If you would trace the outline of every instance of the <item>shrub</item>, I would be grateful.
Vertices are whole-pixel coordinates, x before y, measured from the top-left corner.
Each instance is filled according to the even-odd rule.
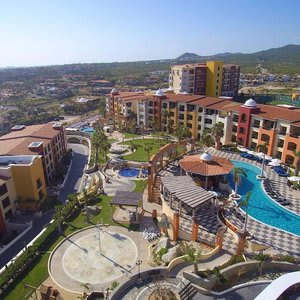
[[[158,254],[160,261],[162,258],[162,256],[168,252],[168,249],[166,248],[162,248],[158,251],[157,256]]]

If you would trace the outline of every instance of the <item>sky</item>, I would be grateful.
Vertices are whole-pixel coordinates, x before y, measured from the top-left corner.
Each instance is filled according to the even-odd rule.
[[[190,52],[202,55],[209,55],[226,52],[238,52],[249,53],[290,44],[300,44],[300,0],[146,0],[13,0],[0,0],[0,67],[11,66],[31,66],[76,63],[83,63],[148,60],[174,58],[186,52]]]

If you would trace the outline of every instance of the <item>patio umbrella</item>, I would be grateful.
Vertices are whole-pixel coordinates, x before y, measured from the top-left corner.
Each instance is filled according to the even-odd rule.
[[[298,176],[290,176],[292,177],[288,177],[287,179],[292,182],[299,182],[300,181],[300,177]]]
[[[280,166],[280,163],[276,161],[272,161],[268,163],[268,166],[274,166],[272,167]]]

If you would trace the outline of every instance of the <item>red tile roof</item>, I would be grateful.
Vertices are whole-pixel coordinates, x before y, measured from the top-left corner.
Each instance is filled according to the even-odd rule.
[[[259,108],[260,106],[260,112],[252,114],[262,118],[270,120],[282,120],[290,122],[295,122],[300,121],[300,109],[294,109],[281,107],[269,105],[258,105]]]

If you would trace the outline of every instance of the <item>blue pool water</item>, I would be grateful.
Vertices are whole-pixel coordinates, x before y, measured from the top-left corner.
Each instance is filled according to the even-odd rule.
[[[89,126],[84,126],[86,127],[82,127],[81,126],[80,131],[83,132],[91,134],[94,132],[94,128]]]
[[[124,168],[119,171],[119,175],[126,177],[137,177],[139,175],[140,171],[140,169],[130,168]],[[143,170],[142,172],[145,176],[146,174],[147,176],[148,172],[147,170]]]
[[[269,198],[269,197],[265,192],[262,186],[262,182],[256,179],[256,175],[260,174],[261,170],[255,166],[248,163],[243,162],[239,161],[231,161],[235,166],[243,168],[247,175],[247,177],[242,176],[242,182],[238,189],[238,193],[244,198],[248,191],[251,191],[251,194],[248,206],[248,211],[249,215],[258,220],[262,222],[297,235],[300,236],[300,216],[293,213],[282,207]],[[229,179],[231,187],[234,188],[234,185],[232,173],[229,175]]]

